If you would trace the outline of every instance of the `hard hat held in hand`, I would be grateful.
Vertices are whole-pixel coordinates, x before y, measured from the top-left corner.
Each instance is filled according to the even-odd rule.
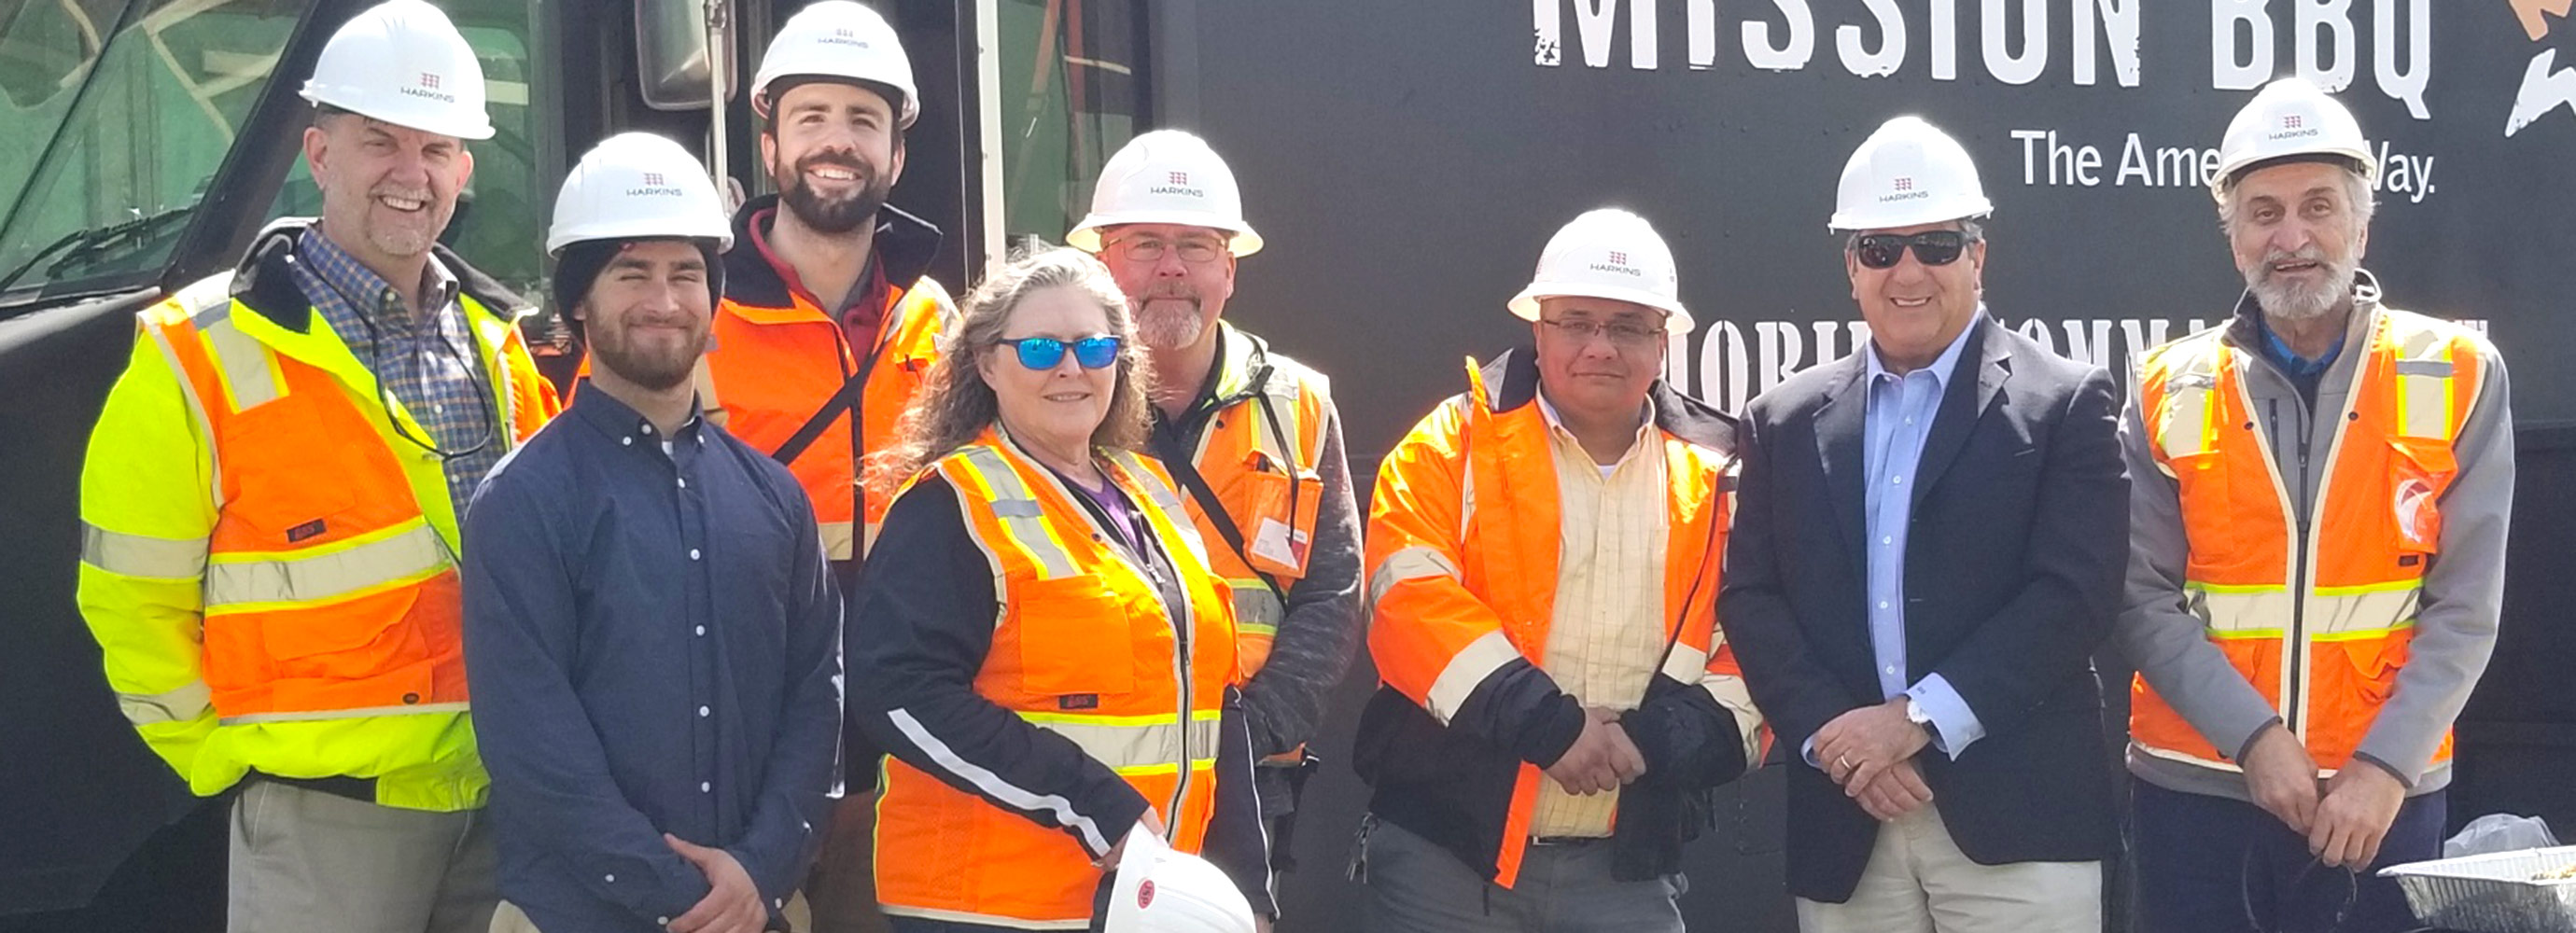
[[[756,114],[767,119],[773,112],[772,84],[784,78],[810,77],[871,83],[893,89],[901,99],[894,102],[899,127],[909,128],[919,115],[918,94],[908,56],[892,26],[876,10],[851,0],[820,0],[801,9],[785,22],[769,45],[758,68],[752,88],[751,104]]]
[[[548,253],[559,254],[566,246],[582,241],[651,238],[680,238],[715,241],[719,250],[731,247],[731,225],[710,176],[696,157],[675,141],[645,132],[626,132],[603,140],[582,157],[559,189],[547,244]]]
[[[1204,859],[1176,851],[1140,823],[1124,840],[1104,920],[1103,933],[1256,933],[1256,921],[1248,901],[1226,873]]]
[[[1090,213],[1066,235],[1067,244],[1091,253],[1101,251],[1101,229],[1126,224],[1148,223],[1199,226],[1230,232],[1230,252],[1239,258],[1256,252],[1264,245],[1260,236],[1244,221],[1240,189],[1229,167],[1202,138],[1179,130],[1158,130],[1134,137],[1108,160],[1094,189]]]
[[[1673,334],[1687,334],[1696,323],[1678,298],[1677,264],[1667,244],[1645,219],[1625,210],[1605,208],[1583,213],[1558,231],[1545,246],[1531,283],[1509,302],[1510,311],[1526,321],[1540,320],[1540,298],[1578,296],[1630,302],[1666,312],[1666,329]]]
[[[1993,212],[1972,158],[1960,143],[1921,118],[1908,115],[1889,120],[1867,138],[1848,160],[1839,181],[1836,209],[1828,223],[1833,230],[1846,231],[1887,229],[1982,217]]]
[[[444,13],[424,0],[388,0],[353,17],[330,37],[300,95],[308,101],[353,112],[376,120],[429,133],[466,139],[489,139],[495,132],[487,116],[485,78],[473,50]]]
[[[2238,173],[2257,162],[2295,156],[2326,156],[2352,160],[2353,168],[2375,187],[2379,166],[2351,112],[2304,78],[2279,79],[2265,86],[2230,122],[2222,142],[2218,169],[2210,181],[2213,197],[2224,204]]]

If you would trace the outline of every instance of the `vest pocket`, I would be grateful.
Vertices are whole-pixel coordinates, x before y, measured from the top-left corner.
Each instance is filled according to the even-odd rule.
[[[2438,552],[2442,521],[2438,501],[2458,473],[2457,455],[2447,441],[2402,437],[2389,438],[2397,456],[2392,461],[2389,507],[2400,550],[2428,553]]]
[[[1052,696],[1125,694],[1134,688],[1133,638],[1124,601],[1095,574],[1079,574],[1061,578],[1012,582],[1009,615],[1017,631],[1023,686],[1028,693]]]
[[[1258,572],[1284,577],[1302,577],[1309,556],[1323,492],[1322,478],[1312,470],[1300,468],[1291,476],[1286,467],[1256,449],[1250,453],[1239,487],[1245,521],[1240,529],[1244,537],[1247,563]]]

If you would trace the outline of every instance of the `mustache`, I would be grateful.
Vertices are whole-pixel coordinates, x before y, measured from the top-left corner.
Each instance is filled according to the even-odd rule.
[[[851,154],[828,150],[807,155],[796,162],[794,168],[800,174],[818,167],[829,166],[845,169],[853,173],[863,183],[874,180],[871,167]]]
[[[2283,263],[2294,262],[2310,262],[2325,266],[2333,265],[2320,247],[2314,243],[2295,251],[2274,249],[2268,250],[2263,258],[2264,268],[2268,271]]]

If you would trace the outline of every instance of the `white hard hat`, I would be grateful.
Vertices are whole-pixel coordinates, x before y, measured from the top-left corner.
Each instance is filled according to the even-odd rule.
[[[919,115],[918,94],[908,56],[892,26],[875,10],[852,0],[818,0],[790,17],[771,41],[758,68],[752,88],[751,104],[756,114],[766,119],[772,112],[771,84],[783,78],[806,76],[871,83],[890,87],[899,94],[897,121],[900,127],[910,127]]]
[[[489,139],[495,132],[486,113],[486,86],[477,55],[443,12],[424,0],[389,0],[356,15],[331,35],[301,93],[304,100],[356,113],[376,120],[429,133],[466,139]]]
[[[1159,836],[1139,825],[1127,835],[1113,883],[1103,928],[1104,933],[1253,933],[1258,928],[1250,904],[1229,876],[1207,860],[1171,849]]]
[[[583,156],[566,178],[557,196],[546,249],[556,255],[573,242],[643,238],[683,238],[715,241],[719,250],[731,247],[731,224],[706,169],[693,154],[671,139],[644,132],[627,132],[603,140]]]
[[[1067,244],[1096,254],[1101,248],[1101,229],[1125,224],[1156,223],[1207,227],[1231,232],[1229,251],[1239,258],[1259,251],[1264,241],[1243,219],[1240,188],[1229,167],[1202,138],[1180,130],[1157,130],[1134,137],[1106,162],[1094,189],[1090,213],[1066,235]]]
[[[1668,332],[1686,335],[1696,324],[1678,297],[1677,264],[1667,244],[1645,219],[1625,210],[1606,208],[1586,212],[1561,228],[1544,247],[1531,283],[1509,302],[1510,311],[1525,320],[1540,320],[1540,298],[1580,296],[1630,302],[1666,312]]]
[[[2379,166],[2351,112],[2304,78],[2290,77],[2267,84],[2231,121],[2221,144],[2218,171],[2209,179],[2213,197],[2224,203],[2239,171],[2255,163],[2290,156],[2333,156],[2351,160],[2367,181],[2375,185]]]
[[[1908,115],[1891,119],[1870,135],[1848,160],[1839,181],[1836,208],[1828,224],[1832,229],[1846,231],[1895,228],[1980,217],[1991,214],[1994,206],[1985,193],[1974,162],[1961,144],[1920,117]]]

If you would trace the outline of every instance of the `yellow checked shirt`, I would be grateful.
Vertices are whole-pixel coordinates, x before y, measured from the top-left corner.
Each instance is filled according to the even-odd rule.
[[[1651,402],[1634,441],[1613,467],[1601,467],[1566,428],[1543,393],[1538,402],[1550,426],[1561,519],[1560,567],[1552,616],[1541,669],[1584,706],[1628,710],[1636,709],[1661,662],[1666,640],[1662,617],[1667,538],[1665,461],[1655,440]],[[1608,837],[1611,833],[1619,796],[1616,791],[1587,796],[1570,795],[1552,780],[1541,783],[1530,830],[1535,837]]]

